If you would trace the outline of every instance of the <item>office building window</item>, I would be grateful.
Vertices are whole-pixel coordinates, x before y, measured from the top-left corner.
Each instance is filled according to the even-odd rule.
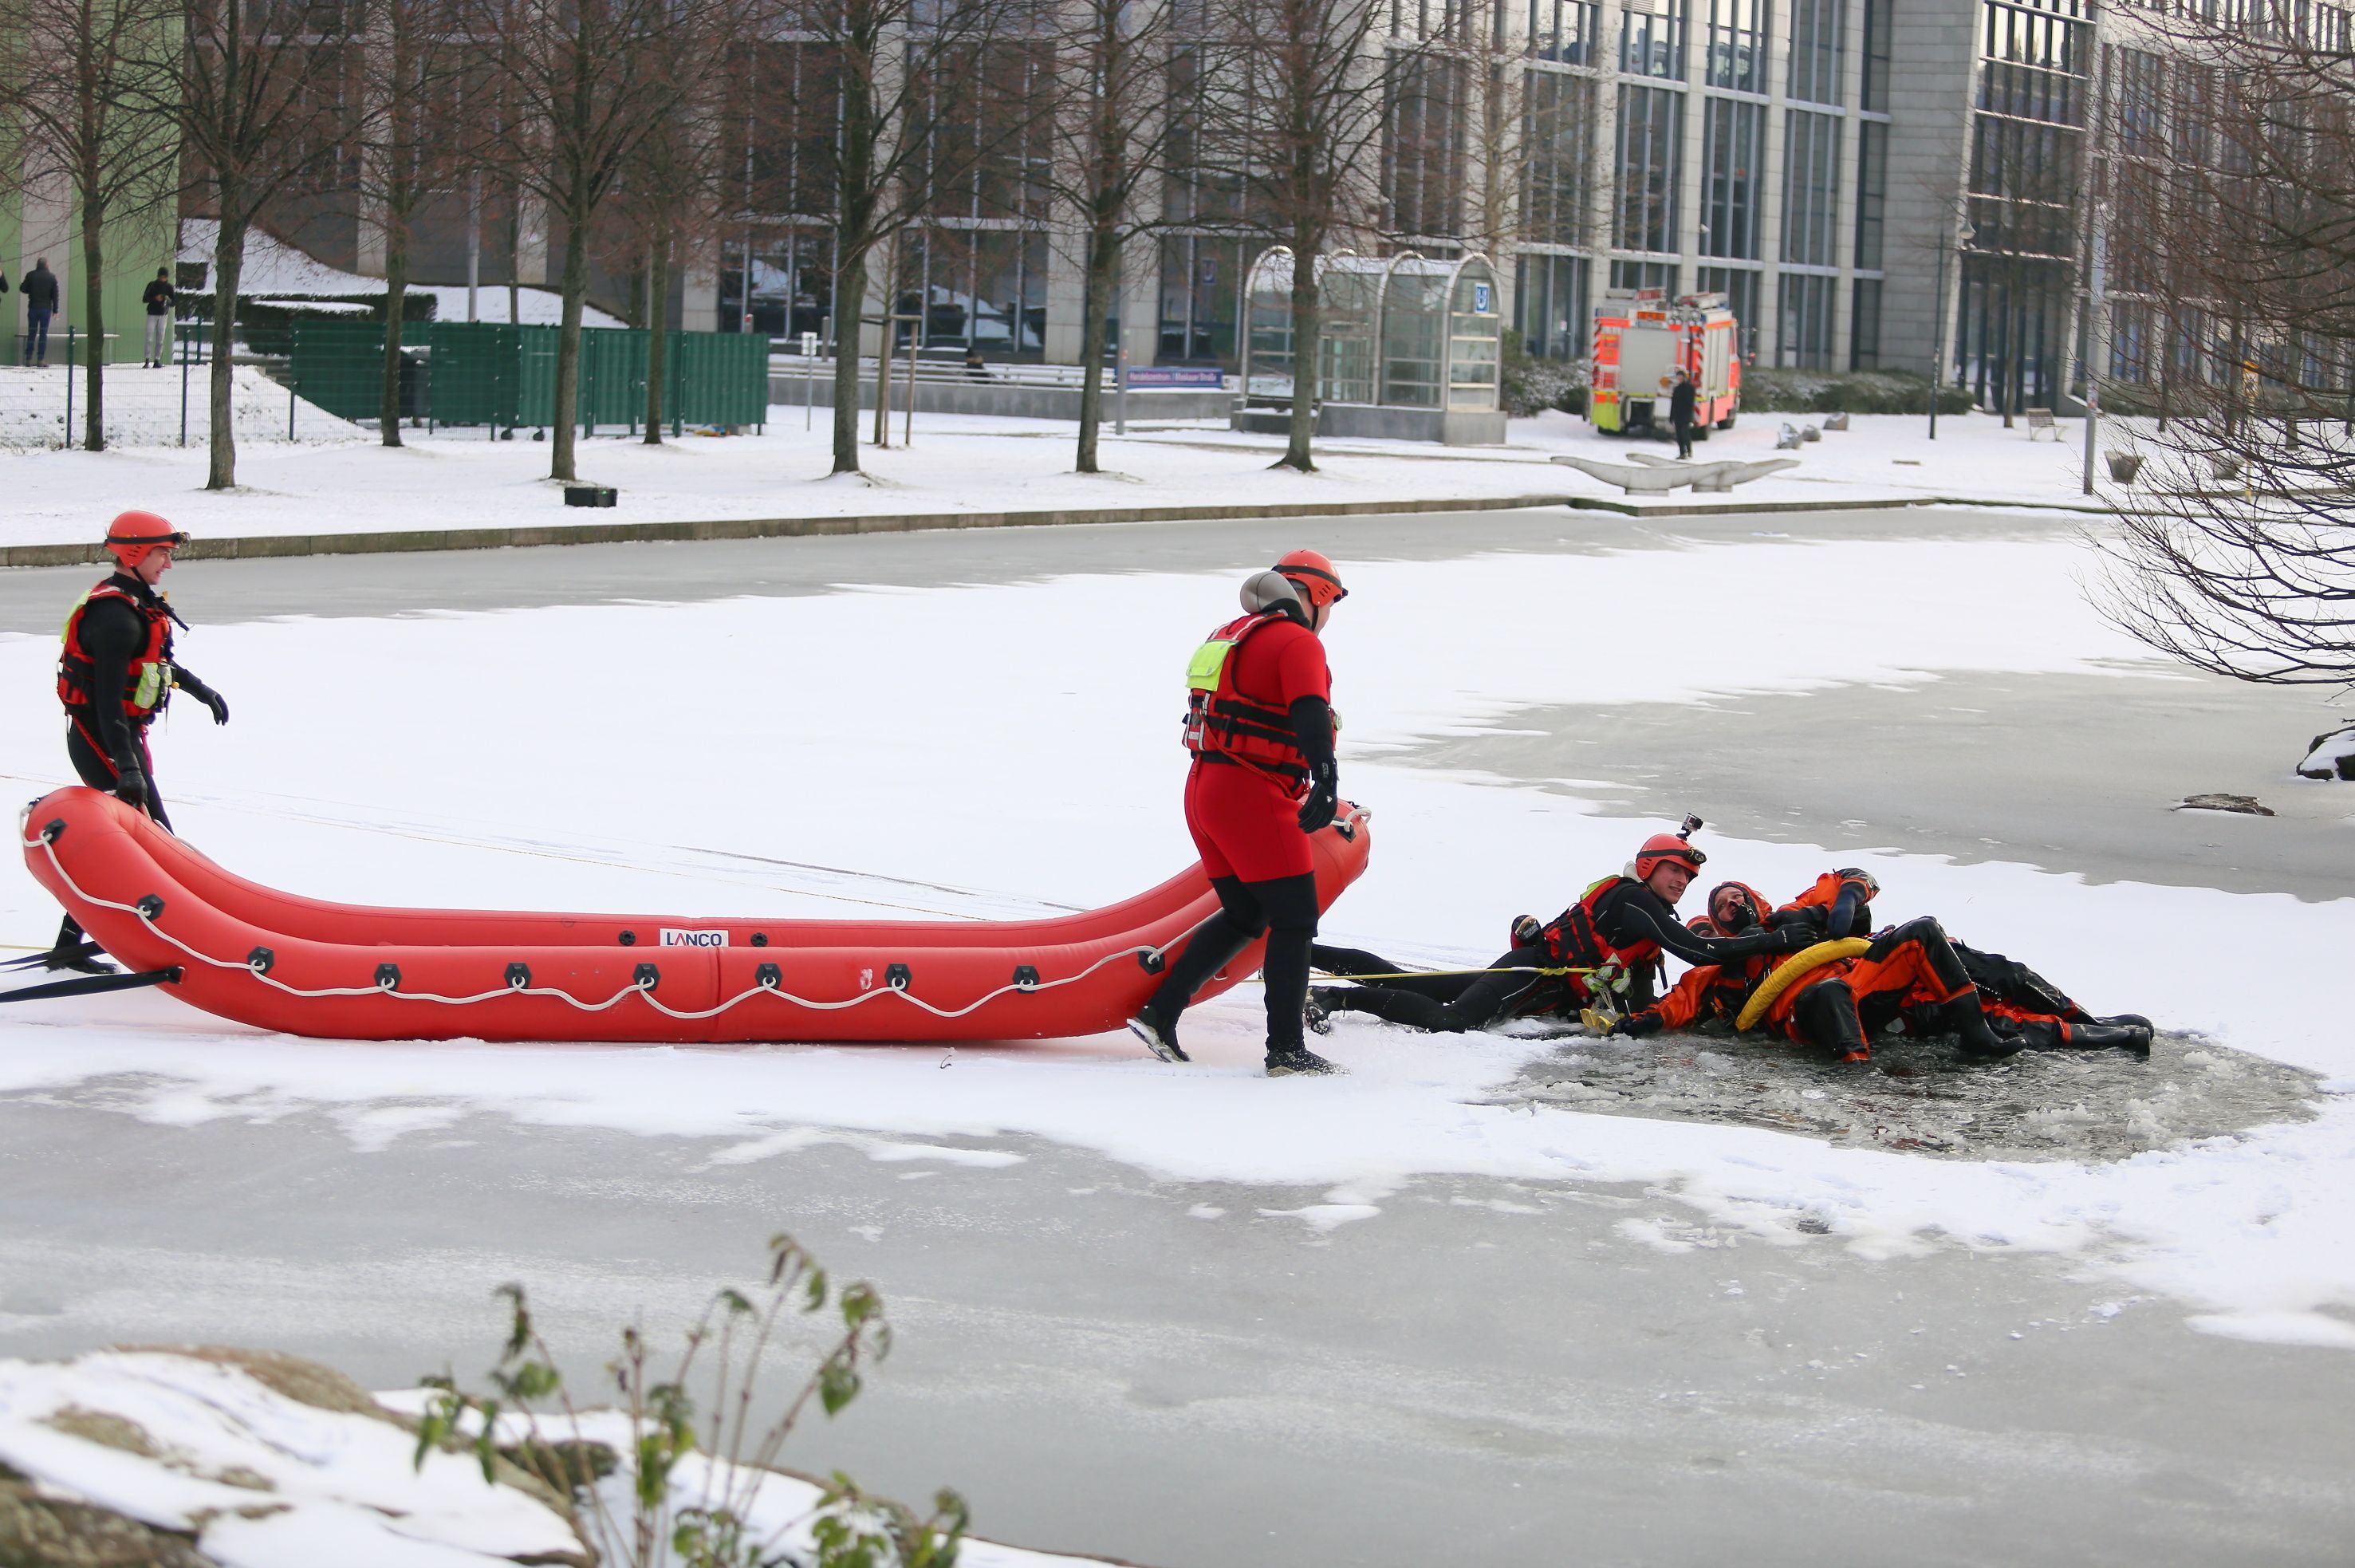
[[[1851,369],[1867,370],[1879,368],[1880,322],[1882,283],[1876,279],[1857,279],[1853,284],[1850,365]]]
[[[1515,325],[1525,352],[1534,357],[1564,359],[1584,358],[1589,350],[1592,329],[1589,301],[1591,262],[1581,257],[1524,253],[1516,262]]]
[[[1523,238],[1531,242],[1576,246],[1586,242],[1594,85],[1593,80],[1566,71],[1531,68],[1525,78]]]
[[[1838,151],[1841,123],[1838,116],[1795,110],[1787,112],[1785,154],[1785,184],[1781,259],[1786,262],[1826,267],[1838,265],[1836,235]]]
[[[1674,298],[1678,291],[1679,269],[1675,263],[1614,261],[1610,265],[1610,287],[1614,290],[1657,290],[1666,297]]]
[[[1736,319],[1736,342],[1739,351],[1746,357],[1755,353],[1761,277],[1761,273],[1755,270],[1704,266],[1697,270],[1696,291],[1724,294]]]
[[[1711,97],[1704,105],[1705,157],[1702,224],[1699,249],[1705,255],[1753,260],[1759,258],[1759,166],[1765,112],[1764,105]]]
[[[1670,90],[1624,85],[1620,89],[1617,155],[1621,192],[1613,238],[1615,248],[1664,253],[1677,249],[1677,206],[1683,93]]]
[[[1530,48],[1538,59],[1570,65],[1590,65],[1598,63],[1594,52],[1601,35],[1600,6],[1595,0],[1529,0],[1528,30]]]
[[[1391,101],[1385,125],[1384,185],[1391,198],[1391,229],[1397,234],[1449,238],[1461,232],[1460,205],[1465,187],[1465,62],[1440,54],[1420,53],[1404,59],[1390,84]]]
[[[1859,172],[1854,265],[1862,270],[1881,270],[1884,264],[1884,240],[1886,201],[1886,174],[1889,126],[1883,123],[1866,121],[1859,123]]]
[[[1834,277],[1785,272],[1781,280],[1776,363],[1785,368],[1829,369],[1833,337],[1832,308],[1837,281]]]
[[[1706,68],[1707,84],[1713,87],[1762,94],[1765,90],[1764,51],[1768,26],[1769,0],[1707,0],[1709,10]]]
[[[1845,0],[1793,0],[1786,93],[1793,100],[1837,106],[1842,102],[1841,85]]]
[[[1888,112],[1893,0],[1862,0],[1862,74],[1860,105],[1867,112]]]
[[[1660,8],[1657,12],[1628,10],[1624,15],[1621,40],[1620,70],[1626,74],[1679,80],[1684,78],[1684,41],[1687,0],[1655,0]]]

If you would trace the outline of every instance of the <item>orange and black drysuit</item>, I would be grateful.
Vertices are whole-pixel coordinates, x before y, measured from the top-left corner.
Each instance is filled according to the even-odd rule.
[[[1778,996],[1760,1020],[1796,1041],[1827,1048],[1842,1061],[1869,1061],[1869,1037],[1903,1013],[1961,1037],[1966,1048],[1984,1055],[2009,1054],[2021,1047],[1996,1036],[1980,1007],[1977,990],[1942,927],[1934,917],[1921,917],[1881,933],[1863,954],[1818,965]],[[1614,1030],[1639,1036],[1739,1010],[1772,968],[1760,965],[1749,973],[1696,971],[1682,977],[1664,1002],[1622,1021]]]
[[[2150,1019],[2138,1014],[2094,1016],[2034,970],[1999,954],[1986,953],[1956,942],[1955,950],[1977,986],[1982,1007],[1998,1035],[2017,1039],[2023,1048],[2034,1050],[2123,1048],[2147,1055],[2155,1030]],[[1909,1027],[1924,1022],[1908,1015]]]
[[[76,773],[90,788],[118,794],[141,805],[155,822],[171,826],[155,783],[148,729],[177,687],[221,715],[227,710],[219,697],[174,659],[173,628],[185,624],[146,582],[119,571],[97,585],[71,609],[64,628],[58,673],[58,694],[68,714],[67,752]],[[87,937],[69,914],[61,925],[55,954],[67,955],[87,947]]]
[[[1671,906],[1640,881],[1621,875],[1598,881],[1552,922],[1541,925],[1527,916],[1514,923],[1515,946],[1479,975],[1384,978],[1380,984],[1316,987],[1310,997],[1317,1012],[1360,1011],[1414,1028],[1448,1033],[1484,1029],[1508,1018],[1557,1014],[1574,1017],[1604,987],[1625,1005],[1644,1008],[1656,995],[1656,975],[1664,950],[1695,965],[1712,966],[1793,950],[1794,936],[1764,929],[1731,936],[1702,933],[1679,923]],[[1318,945],[1312,951],[1316,968],[1334,975],[1397,976],[1400,966],[1372,953]],[[1628,989],[1619,993],[1615,982],[1624,976]]]

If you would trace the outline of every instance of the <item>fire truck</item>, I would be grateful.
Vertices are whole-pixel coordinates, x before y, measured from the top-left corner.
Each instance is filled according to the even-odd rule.
[[[1611,434],[1668,427],[1668,405],[1675,373],[1682,368],[1695,382],[1696,437],[1705,440],[1710,428],[1731,429],[1739,405],[1741,369],[1736,320],[1723,293],[1692,293],[1668,301],[1660,290],[1614,291],[1595,308],[1590,375],[1589,420],[1598,431]]]

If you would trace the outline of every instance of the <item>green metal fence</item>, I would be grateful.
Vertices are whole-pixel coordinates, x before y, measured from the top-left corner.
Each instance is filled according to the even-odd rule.
[[[404,334],[403,412],[442,424],[544,429],[553,422],[558,327],[495,324],[439,323]],[[764,422],[768,396],[769,340],[765,335],[673,332],[666,334],[664,412],[675,428],[686,425],[756,426]],[[383,335],[380,322],[298,321],[293,327],[291,374],[295,391],[330,411],[354,421],[376,418],[381,400]],[[575,417],[584,429],[636,430],[645,417],[650,335],[643,330],[598,328],[582,331]]]

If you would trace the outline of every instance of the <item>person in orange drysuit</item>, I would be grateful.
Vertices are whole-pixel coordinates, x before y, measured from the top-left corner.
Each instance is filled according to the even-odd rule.
[[[1333,1064],[1305,1047],[1304,1019],[1313,944],[1319,911],[1308,836],[1332,824],[1338,804],[1329,670],[1319,635],[1346,592],[1331,561],[1317,551],[1301,549],[1245,582],[1242,616],[1217,628],[1192,660],[1185,742],[1193,758],[1184,795],[1187,824],[1221,909],[1189,934],[1157,990],[1127,1026],[1157,1057],[1172,1062],[1190,1060],[1177,1040],[1177,1019],[1200,986],[1263,933],[1267,940],[1262,967],[1267,1021],[1265,1066],[1269,1076],[1331,1072]]]
[[[1915,1033],[1955,1032],[1974,1055],[2008,1055],[2024,1048],[2148,1049],[2152,1032],[2148,1020],[2131,1015],[2096,1020],[2023,965],[1953,943],[1936,920],[1923,917],[1882,932],[1863,955],[1822,965],[1780,994],[1761,1020],[1796,1041],[1827,1047],[1846,1061],[1868,1061],[1870,1035],[1902,1017]],[[1870,928],[1870,901],[1880,891],[1877,880],[1859,869],[1828,871],[1796,900],[1768,913],[1763,898],[1744,883],[1723,882],[1710,891],[1709,915],[1691,923],[1720,937],[1764,923],[1826,940],[1861,934]],[[1733,1020],[1776,965],[1774,958],[1757,958],[1689,971],[1657,1006],[1620,1021],[1613,1032],[1638,1036],[1716,1019]]]

